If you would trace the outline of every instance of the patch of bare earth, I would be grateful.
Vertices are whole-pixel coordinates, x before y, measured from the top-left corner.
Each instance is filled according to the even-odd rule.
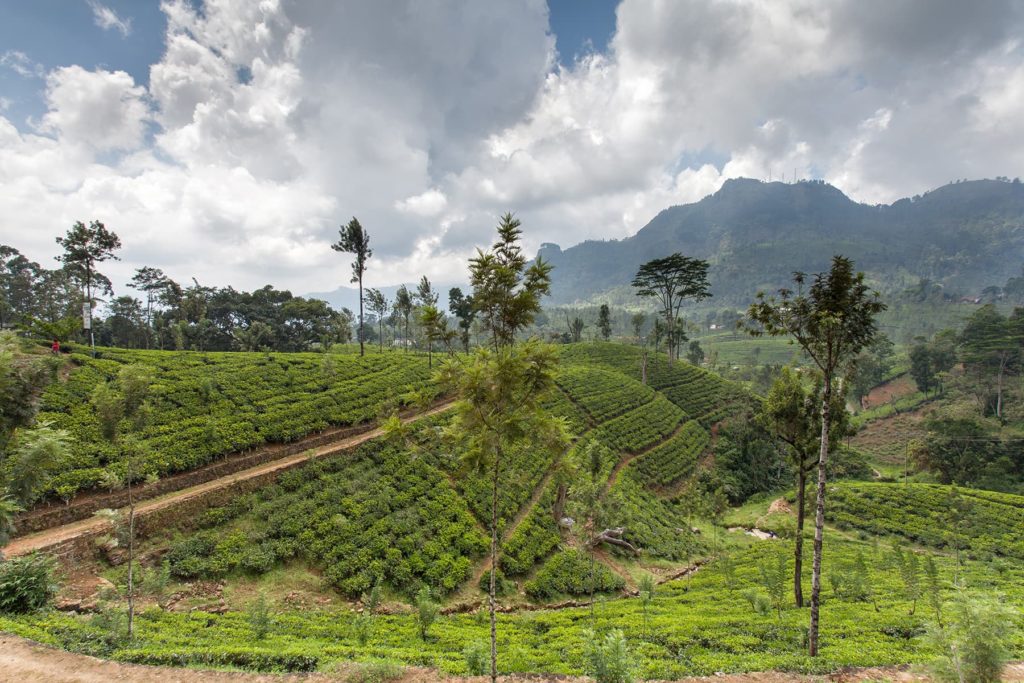
[[[890,381],[873,388],[863,400],[863,407],[867,409],[874,408],[916,393],[917,389],[915,382],[908,374],[903,374]]]

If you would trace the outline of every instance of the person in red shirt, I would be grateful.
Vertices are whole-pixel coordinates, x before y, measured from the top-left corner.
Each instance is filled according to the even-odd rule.
[[[60,344],[59,340],[55,339],[54,339],[51,347],[52,353],[57,354],[61,353],[60,352]]]

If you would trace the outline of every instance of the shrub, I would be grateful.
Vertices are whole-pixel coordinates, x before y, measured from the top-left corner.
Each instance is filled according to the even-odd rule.
[[[416,599],[416,618],[419,634],[422,640],[426,640],[429,629],[436,619],[440,611],[440,607],[432,598],[429,587],[425,586],[419,590]]]
[[[475,676],[482,676],[487,673],[489,666],[489,658],[490,652],[489,645],[484,642],[476,642],[468,645],[464,648],[463,653],[465,659],[468,675]]]
[[[948,624],[933,624],[930,629],[930,636],[935,646],[942,654],[932,665],[933,673],[938,680],[962,683],[993,683],[1000,680],[1003,668],[1008,658],[1010,641],[1013,634],[1013,622],[1015,610],[991,597],[961,593],[952,603],[949,612],[951,619]]]
[[[609,633],[602,639],[592,632],[588,633],[585,648],[585,672],[599,683],[631,683],[635,666],[629,654],[626,640],[622,630],[616,630]]]
[[[265,639],[271,627],[271,621],[270,610],[265,595],[261,592],[258,596],[249,606],[247,612],[247,618],[254,640],[261,641]]]
[[[57,590],[53,574],[54,568],[54,560],[48,556],[35,554],[22,557],[16,557],[0,563],[0,613],[26,613],[41,609],[49,603]]]
[[[372,661],[355,664],[351,669],[345,679],[349,683],[385,683],[403,678],[404,670],[400,663],[389,660],[372,660]]]

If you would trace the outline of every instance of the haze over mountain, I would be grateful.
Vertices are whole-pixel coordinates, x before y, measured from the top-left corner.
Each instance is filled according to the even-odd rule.
[[[622,240],[588,241],[564,250],[552,243],[543,245],[538,254],[554,265],[552,303],[568,304],[599,299],[615,302],[635,302],[629,284],[640,263],[677,251],[709,260],[714,304],[744,305],[756,290],[773,290],[788,283],[793,270],[815,272],[827,269],[830,257],[837,252],[854,259],[881,291],[892,291],[928,278],[958,292],[973,292],[1020,274],[1024,256],[1024,185],[1017,180],[984,180],[955,182],[915,197],[901,199],[889,205],[856,203],[835,187],[818,180],[789,184],[741,178],[726,181],[720,190],[695,203],[666,208],[633,236]]]

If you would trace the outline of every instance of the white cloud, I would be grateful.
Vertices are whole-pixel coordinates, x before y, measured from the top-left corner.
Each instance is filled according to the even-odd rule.
[[[569,67],[556,66],[545,2],[447,4],[261,0],[165,0],[165,53],[151,68],[148,92],[122,72],[67,66],[46,74],[46,113],[33,130],[19,131],[0,116],[0,215],[19,216],[18,224],[0,222],[0,239],[47,261],[54,252],[53,239],[77,219],[100,218],[123,236],[125,261],[113,266],[126,279],[135,265],[159,265],[178,279],[249,288],[269,282],[298,291],[327,290],[347,282],[348,262],[328,248],[339,226],[355,214],[369,231],[375,254],[367,276],[371,285],[414,281],[423,273],[443,282],[462,272],[473,247],[491,243],[498,214],[511,209],[523,220],[528,244],[627,237],[668,205],[697,201],[732,176],[823,176],[857,199],[886,202],[961,177],[1019,175],[1024,161],[1024,66],[1019,5],[1001,0],[970,7],[955,0],[912,0],[882,9],[853,0],[835,2],[730,0],[624,1],[617,10],[617,28],[607,54],[587,53]],[[0,64],[28,76],[43,72],[27,56],[8,52]]]
[[[90,147],[98,151],[136,149],[142,144],[147,120],[151,117],[145,99],[145,89],[136,85],[130,75],[122,71],[111,72],[102,70],[87,71],[78,66],[68,66],[51,71],[46,77],[46,98],[49,108],[39,126],[42,131],[56,134],[63,142]]]
[[[41,78],[44,74],[44,69],[41,64],[34,61],[23,52],[16,50],[8,50],[0,55],[0,66],[8,68],[23,78]]]
[[[424,217],[432,217],[440,215],[447,206],[447,199],[443,192],[436,189],[430,189],[425,192],[397,201],[395,205],[398,210],[402,212]]]
[[[95,0],[88,0],[88,3],[93,13],[94,24],[104,30],[116,29],[125,38],[131,34],[132,30],[132,22],[131,18],[123,19],[117,15],[115,11]]]

